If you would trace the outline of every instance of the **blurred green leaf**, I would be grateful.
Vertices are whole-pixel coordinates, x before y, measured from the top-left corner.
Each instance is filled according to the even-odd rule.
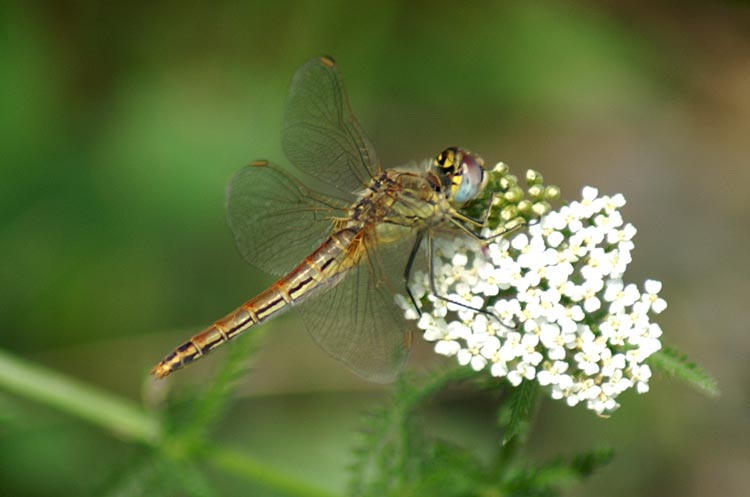
[[[503,483],[504,495],[523,497],[553,497],[561,495],[565,489],[574,484],[579,483],[610,462],[615,454],[611,449],[598,449],[576,455],[570,461],[566,461],[562,458],[546,464],[518,466],[509,473]]]
[[[357,497],[383,497],[389,495],[397,495],[410,485],[415,484],[421,480],[424,464],[425,454],[431,450],[432,442],[425,439],[414,416],[415,409],[430,396],[434,394],[447,384],[465,379],[474,374],[469,368],[454,368],[436,374],[421,381],[405,376],[399,377],[389,404],[370,413],[366,419],[360,434],[361,440],[354,449],[355,461],[351,468],[350,495]]]
[[[524,380],[519,386],[509,389],[510,393],[508,399],[504,402],[499,411],[499,422],[505,429],[503,443],[507,443],[516,437],[520,438],[522,442],[526,439],[528,433],[536,411],[537,401],[539,386],[536,381]]]
[[[212,379],[203,390],[193,396],[189,410],[189,415],[184,416],[183,423],[177,425],[172,428],[173,435],[188,446],[198,446],[206,442],[211,431],[227,412],[235,398],[237,384],[247,370],[250,362],[259,349],[266,329],[261,327],[233,341],[226,358],[217,371]]]
[[[651,355],[647,361],[654,368],[672,377],[683,381],[694,388],[710,396],[715,397],[719,395],[718,382],[699,366],[689,360],[685,354],[672,347],[667,347]]]

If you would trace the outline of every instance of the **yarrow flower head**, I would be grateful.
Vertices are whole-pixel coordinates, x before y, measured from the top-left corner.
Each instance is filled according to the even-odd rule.
[[[541,176],[531,170],[527,175],[531,200],[519,199],[517,193],[510,206],[507,194],[499,203],[495,195],[490,202],[504,225],[530,224],[527,229],[494,238],[484,244],[462,237],[451,240],[437,240],[432,278],[439,295],[419,291],[421,315],[417,315],[409,299],[399,298],[407,318],[416,319],[425,339],[434,343],[438,354],[455,357],[459,363],[507,380],[516,387],[523,381],[535,381],[547,390],[552,398],[563,400],[571,407],[580,403],[602,416],[618,408],[617,396],[633,387],[639,394],[648,391],[651,371],[645,360],[661,348],[661,327],[650,318],[666,309],[666,303],[659,295],[661,283],[648,279],[642,288],[624,281],[625,270],[630,262],[636,228],[624,222],[620,212],[625,203],[623,195],[603,196],[594,188],[584,187],[581,199],[552,212],[545,199],[558,195],[560,190],[541,186]],[[422,271],[414,276],[413,285],[424,290],[430,287],[430,275]],[[516,180],[499,164],[494,171],[512,183]],[[505,183],[506,192],[518,186]],[[483,234],[490,237],[494,232],[487,230]]]

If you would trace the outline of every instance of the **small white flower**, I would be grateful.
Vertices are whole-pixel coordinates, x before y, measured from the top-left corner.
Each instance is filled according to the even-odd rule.
[[[453,356],[457,354],[461,349],[461,345],[457,341],[447,340],[440,340],[436,342],[435,348],[435,352],[442,355],[449,356]]]
[[[606,320],[600,325],[600,331],[602,335],[610,344],[620,346],[624,345],[628,337],[630,336],[631,324],[629,320],[621,314],[609,314]]]
[[[581,199],[546,215],[526,230],[511,237],[494,239],[483,246],[462,238],[436,241],[432,276],[439,293],[454,302],[447,302],[432,295],[429,276],[423,273],[414,274],[410,289],[423,308],[420,316],[410,299],[398,296],[396,302],[407,318],[415,320],[425,339],[435,343],[435,351],[479,371],[487,368],[492,376],[505,377],[510,384],[517,386],[523,381],[535,381],[547,389],[552,398],[564,400],[570,406],[582,403],[599,415],[610,413],[618,407],[617,397],[631,387],[642,393],[648,390],[651,371],[644,361],[661,348],[662,329],[649,317],[666,309],[666,302],[660,298],[661,284],[654,280],[646,280],[643,290],[622,280],[630,260],[636,228],[623,221],[620,209],[626,202],[622,195],[600,196],[595,188],[585,188]]]
[[[662,312],[666,309],[667,305],[666,301],[657,296],[661,290],[662,286],[661,282],[654,280],[646,280],[644,284],[645,293],[642,296],[644,302],[649,304],[650,308],[654,313],[658,314]]]
[[[609,263],[612,268],[610,272],[610,278],[621,278],[625,272],[627,267],[632,260],[630,249],[624,249],[623,245],[630,242],[621,242],[617,249],[608,252]]]
[[[609,309],[610,313],[617,314],[625,311],[625,309],[632,306],[640,297],[640,293],[635,285],[631,284],[624,286],[622,281],[618,279],[619,280],[613,280],[608,284],[604,294],[604,299],[610,303]]]
[[[439,298],[429,293],[427,297],[432,306],[431,314],[436,317],[445,318],[448,312],[447,303],[445,300]]]
[[[598,195],[598,188],[587,186],[582,189],[582,203],[589,204],[594,202]]]
[[[524,379],[531,380],[535,379],[536,373],[536,369],[531,365],[522,361],[517,364],[515,368],[507,373],[507,377],[509,382],[514,386],[518,386]]]
[[[584,187],[582,194],[582,200],[579,202],[571,202],[570,207],[571,211],[580,219],[586,219],[591,218],[594,214],[600,210],[603,205],[603,201],[597,198],[598,190],[591,187]]]
[[[575,342],[575,333],[563,333],[559,326],[554,323],[546,323],[541,326],[540,333],[540,340],[547,350],[547,356],[553,360],[563,360],[566,356],[566,349]]]
[[[541,227],[543,231],[547,236],[553,232],[561,232],[567,228],[567,224],[566,216],[560,212],[553,211],[546,215],[540,222]]]
[[[607,242],[612,245],[616,245],[623,242],[630,242],[636,234],[637,230],[633,225],[628,223],[622,229],[614,230],[609,231],[607,235]]]
[[[574,359],[576,362],[577,368],[584,372],[588,376],[593,376],[599,373],[600,368],[598,363],[600,359],[599,348],[593,342],[591,343],[585,344],[581,351],[574,355]]]
[[[648,381],[651,377],[652,374],[649,366],[645,364],[637,366],[631,366],[629,370],[630,376],[633,381],[636,382],[636,391],[639,393],[646,393],[649,389]]]
[[[507,364],[503,361],[499,360],[500,361],[494,361],[490,369],[492,375],[496,377],[505,377],[508,373],[508,368]]]
[[[466,254],[462,253],[455,253],[452,258],[452,264],[454,268],[458,268],[466,266],[468,262],[468,257]]]
[[[505,342],[501,346],[499,351],[501,359],[506,362],[511,361],[523,355],[525,351],[524,347],[521,344],[522,335],[517,332],[509,332],[506,336]]]
[[[541,363],[544,358],[541,353],[537,351],[537,346],[539,342],[539,335],[528,333],[523,335],[521,342],[521,346],[523,347],[524,351],[523,355],[521,356],[523,361],[531,366],[536,366]]]
[[[455,293],[451,293],[447,296],[449,300],[447,303],[447,310],[455,312],[465,311],[472,311],[466,308],[480,309],[483,308],[484,300],[482,297],[467,292],[462,294]]]
[[[457,352],[457,359],[460,364],[463,365],[471,364],[471,367],[476,371],[481,371],[485,366],[488,360],[481,353],[482,348],[489,337],[488,335],[480,334],[472,334],[466,340],[466,347]]]
[[[560,260],[560,253],[556,252],[557,256],[557,260],[546,268],[545,277],[549,286],[553,288],[558,288],[569,282],[568,278],[574,273],[574,267],[568,260]]]
[[[544,386],[549,385],[556,385],[563,386],[572,384],[572,380],[569,376],[564,374],[567,370],[569,366],[567,362],[561,361],[556,361],[553,363],[546,363],[543,370],[537,374],[537,379],[540,385]]]
[[[546,242],[548,246],[552,248],[556,248],[560,246],[564,240],[564,235],[559,231],[551,231],[546,237]]]
[[[646,336],[650,338],[657,339],[661,337],[663,333],[661,328],[659,324],[657,323],[650,323],[648,329],[647,335]]]
[[[515,299],[509,300],[499,300],[495,303],[493,311],[502,323],[512,323],[517,318],[521,316],[521,307],[519,301]]]
[[[570,333],[575,332],[578,327],[578,323],[584,319],[585,315],[581,307],[577,305],[570,305],[566,307],[558,306],[557,312],[552,315],[557,318],[554,320],[559,324],[563,332]]]
[[[595,248],[590,251],[586,266],[581,267],[581,274],[585,280],[593,280],[602,279],[608,276],[612,271],[613,267],[611,259],[605,251],[601,248]]]
[[[622,217],[618,211],[614,211],[608,214],[601,214],[595,215],[594,220],[594,224],[598,227],[605,231],[608,237],[610,232],[616,231],[616,227],[617,228],[623,224]]]
[[[563,284],[559,285],[559,290],[563,295],[567,297],[573,302],[579,302],[584,299],[586,293],[583,285],[578,285],[570,280],[566,280]]]
[[[398,306],[404,310],[404,315],[407,320],[415,320],[419,318],[419,315],[417,309],[415,309],[410,299],[402,295],[398,294],[395,297],[397,307]],[[419,301],[416,302],[419,303]]]
[[[624,353],[613,354],[610,349],[605,349],[600,356],[601,365],[601,374],[606,377],[615,377],[618,371],[622,371],[626,365],[626,359]]]
[[[626,200],[623,195],[618,193],[607,199],[604,206],[604,210],[609,213],[618,210],[626,205]]]
[[[602,392],[601,386],[600,386],[592,379],[590,378],[583,381],[580,389],[578,393],[579,401],[593,400],[597,398]]]
[[[501,289],[501,284],[505,289],[510,286],[503,281],[504,275],[501,269],[488,262],[484,262],[481,267],[477,268],[477,271],[480,276],[479,280],[474,288],[474,292],[487,297],[491,297],[497,295]]]
[[[587,400],[587,408],[588,408],[594,411],[599,415],[604,415],[604,413],[612,412],[620,406],[614,399],[609,397],[604,394],[600,394],[600,395],[593,399]]]
[[[584,310],[589,314],[593,313],[598,310],[599,310],[601,306],[601,302],[595,294],[585,299],[584,304]]]
[[[511,239],[511,247],[515,250],[523,254],[527,247],[529,242],[526,233],[520,233]]]
[[[472,334],[471,329],[465,322],[461,321],[451,321],[447,326],[448,333],[445,338],[456,340],[465,340],[469,338]]]
[[[495,336],[488,336],[483,342],[480,350],[480,354],[487,359],[493,362],[497,362],[501,359],[498,352],[500,348],[501,343],[499,339]]]

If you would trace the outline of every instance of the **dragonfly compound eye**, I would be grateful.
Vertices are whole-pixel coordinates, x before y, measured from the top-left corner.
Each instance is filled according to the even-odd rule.
[[[470,201],[480,194],[484,187],[486,178],[484,173],[483,160],[479,157],[465,151],[461,150],[458,155],[459,162],[455,173],[452,179],[451,194],[453,201],[460,204]]]

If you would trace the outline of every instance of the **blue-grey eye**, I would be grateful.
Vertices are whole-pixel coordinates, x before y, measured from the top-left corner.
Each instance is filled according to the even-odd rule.
[[[475,198],[482,190],[484,186],[484,170],[479,160],[472,154],[465,152],[463,155],[458,173],[454,178],[453,199],[456,203],[465,203]],[[460,179],[460,182],[456,183],[455,179]]]

